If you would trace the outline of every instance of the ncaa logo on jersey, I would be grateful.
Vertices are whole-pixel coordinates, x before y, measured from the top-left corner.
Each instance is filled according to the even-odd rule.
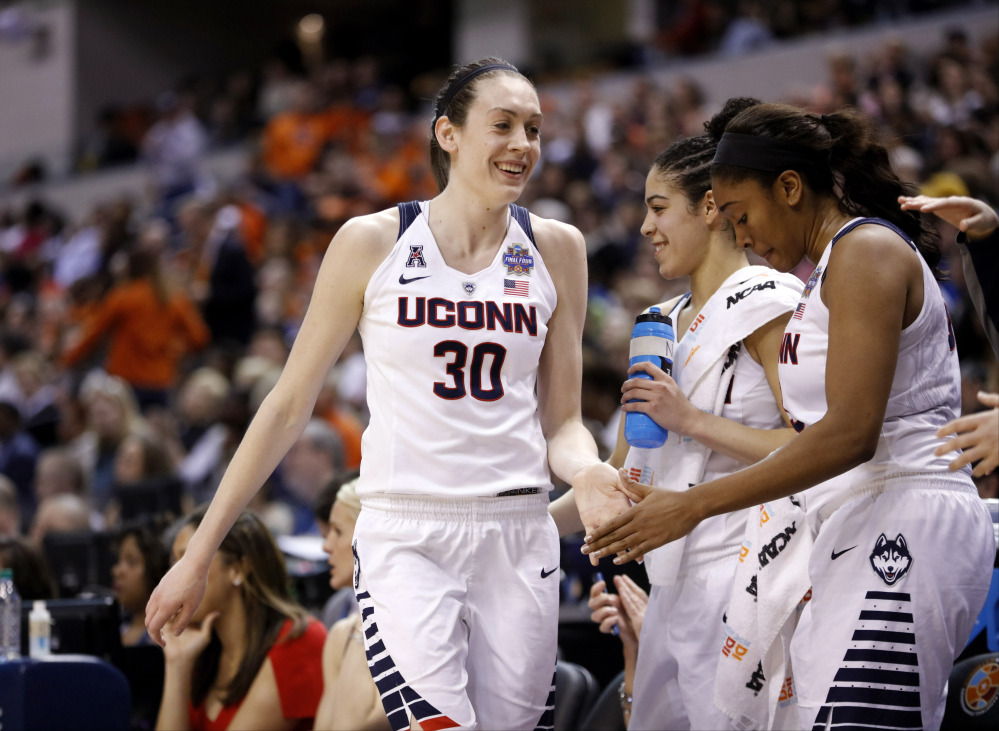
[[[418,267],[425,268],[426,264],[423,252],[423,245],[410,245],[410,252],[406,263],[406,267]]]
[[[533,257],[530,254],[529,248],[521,244],[514,244],[508,248],[502,259],[503,265],[507,267],[507,274],[521,275],[525,275],[529,276],[534,265]]]
[[[883,532],[877,540],[874,550],[870,556],[871,567],[889,587],[896,584],[907,572],[911,565],[912,559],[903,535],[899,533],[895,540],[888,540]]]

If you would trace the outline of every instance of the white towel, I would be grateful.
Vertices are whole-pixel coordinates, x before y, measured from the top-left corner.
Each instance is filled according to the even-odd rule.
[[[709,413],[720,415],[731,378],[732,367],[739,353],[742,340],[773,319],[794,309],[800,297],[802,283],[795,277],[764,266],[748,266],[731,274],[706,303],[680,338],[674,351],[673,376],[693,406]],[[682,491],[702,481],[711,450],[698,442],[671,432],[662,448],[652,449],[630,448],[624,467],[634,480],[667,490]],[[647,553],[645,564],[650,583],[660,586],[669,586],[676,583],[686,541],[682,538]],[[677,315],[689,300],[689,294],[677,301],[670,314],[675,326]]]
[[[722,647],[715,683],[715,705],[732,718],[738,729],[800,729],[789,652],[789,643],[801,612],[811,595],[807,568],[813,539],[798,498],[783,498],[763,505],[750,512],[726,618],[726,638]]]

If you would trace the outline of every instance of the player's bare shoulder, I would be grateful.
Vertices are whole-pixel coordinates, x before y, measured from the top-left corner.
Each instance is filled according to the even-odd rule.
[[[399,211],[395,207],[374,213],[355,217],[347,221],[334,237],[331,246],[347,249],[356,259],[358,264],[377,260],[376,266],[386,257],[391,250],[397,238],[399,226]]]
[[[582,235],[578,229],[571,225],[554,219],[542,218],[531,212],[531,224],[540,247],[555,249],[561,253],[573,256],[585,255],[585,245]]]
[[[361,292],[374,272],[390,253],[396,240],[399,224],[399,213],[395,207],[371,214],[356,217],[347,221],[334,236],[326,253],[320,277],[330,284],[347,279],[357,285]]]
[[[839,239],[830,255],[825,286],[832,290],[844,287],[855,287],[862,291],[871,284],[862,282],[863,272],[859,272],[855,262],[862,260],[878,261],[877,268],[868,268],[866,273],[878,280],[879,286],[900,285],[904,281],[921,282],[920,254],[891,229],[881,225],[861,225],[848,232]]]
[[[549,270],[557,284],[562,277],[579,275],[581,272],[585,276],[586,257],[585,242],[580,231],[573,226],[554,219],[541,218],[532,213],[531,222],[538,248]]]

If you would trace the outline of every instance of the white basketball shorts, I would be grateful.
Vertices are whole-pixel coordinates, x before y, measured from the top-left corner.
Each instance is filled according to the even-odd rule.
[[[451,728],[488,729],[552,728],[559,597],[559,542],[554,522],[547,512],[548,496],[543,494],[454,499],[419,496],[370,496],[362,499],[362,509],[354,531],[355,589],[362,615],[368,663],[393,729],[407,729],[413,717],[426,730]]]
[[[838,508],[819,528],[809,563],[813,599],[806,605],[790,646],[803,729],[869,727],[939,729],[946,699],[946,685],[955,657],[962,651],[987,595],[996,549],[989,512],[972,487],[946,477],[896,476],[874,493],[857,497]]]
[[[738,553],[693,571],[669,587],[652,586],[641,633],[633,692],[633,705],[628,731],[643,731],[663,729],[732,729],[732,721],[714,705],[715,678],[720,655],[718,649],[726,638],[723,616],[729,604]]]

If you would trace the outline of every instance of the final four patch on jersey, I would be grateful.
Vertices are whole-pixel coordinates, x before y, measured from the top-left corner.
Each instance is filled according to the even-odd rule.
[[[822,267],[818,266],[813,272],[807,281],[804,289],[802,293],[802,299],[807,298],[810,294],[814,287],[818,282],[819,278],[822,274]]]
[[[529,249],[526,245],[520,244],[515,244],[507,248],[507,252],[503,256],[503,263],[507,268],[507,274],[520,275],[530,275],[531,271],[534,266],[534,261]]]

